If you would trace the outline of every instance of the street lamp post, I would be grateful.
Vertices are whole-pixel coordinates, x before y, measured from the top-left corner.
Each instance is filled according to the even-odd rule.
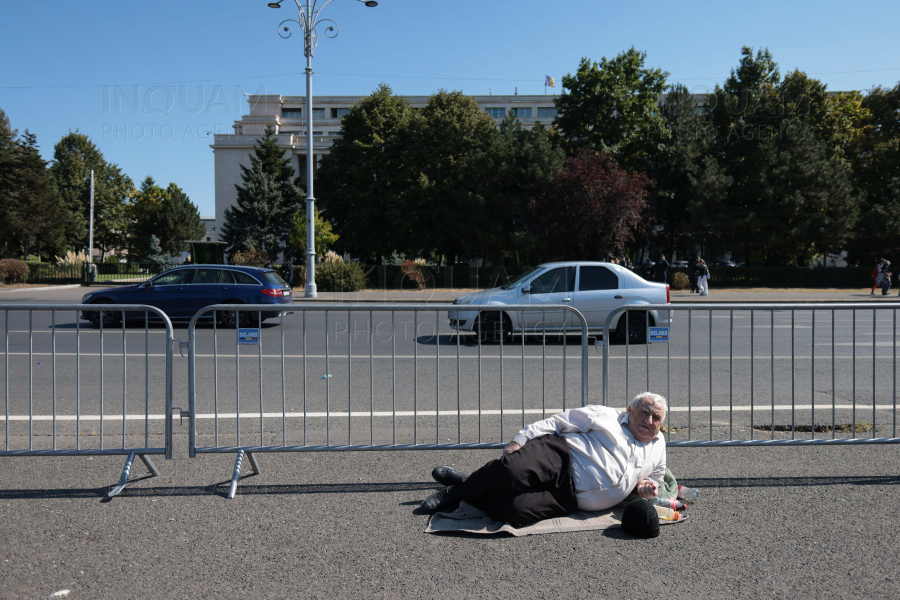
[[[310,298],[318,297],[315,279],[315,261],[316,257],[314,241],[315,237],[315,200],[313,192],[314,165],[313,144],[312,82],[312,59],[317,40],[316,26],[324,21],[332,23],[325,30],[326,37],[332,38],[338,35],[339,27],[334,20],[320,18],[321,10],[334,0],[327,0],[321,6],[317,6],[319,0],[294,0],[299,12],[297,19],[286,19],[278,25],[278,34],[285,39],[291,36],[292,30],[286,23],[297,23],[304,33],[304,54],[306,58],[306,95],[307,147],[307,195],[306,200],[307,222],[306,280],[305,297]],[[375,7],[378,3],[374,0],[357,0],[369,7]],[[280,8],[281,0],[275,2],[268,2],[270,8]]]

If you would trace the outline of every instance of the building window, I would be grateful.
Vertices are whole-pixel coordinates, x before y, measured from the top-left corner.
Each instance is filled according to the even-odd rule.
[[[330,131],[328,134],[329,136],[334,137],[339,137],[341,136],[341,132],[339,131]]]
[[[532,118],[532,108],[528,108],[514,108],[510,109],[511,113],[520,119],[527,118]]]
[[[324,133],[321,131],[313,131],[313,136],[324,136]]]
[[[283,109],[282,114],[283,118],[294,119],[302,119],[302,109]]]
[[[486,108],[485,110],[489,116],[495,119],[502,119],[505,117],[506,109],[504,108]]]
[[[211,239],[212,238],[208,237],[207,236],[206,241],[211,241]]]
[[[331,108],[331,118],[340,118],[345,115],[349,114],[350,110],[349,108]]]
[[[558,109],[555,107],[538,107],[538,118],[556,118],[558,115]]]
[[[313,108],[312,111],[312,115],[314,119],[324,119],[326,116],[325,112],[325,108]]]

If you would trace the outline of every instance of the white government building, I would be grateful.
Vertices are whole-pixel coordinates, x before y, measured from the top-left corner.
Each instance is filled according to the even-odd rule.
[[[240,164],[249,167],[254,144],[261,138],[267,125],[273,126],[277,135],[279,144],[290,157],[295,172],[306,182],[306,141],[305,96],[256,95],[249,98],[250,113],[234,123],[235,134],[214,135],[214,142],[211,146],[215,155],[215,219],[208,232],[211,241],[219,241],[218,234],[224,221],[225,209],[235,204],[237,197],[235,185],[242,185]],[[557,114],[553,95],[512,95],[498,96],[473,96],[479,107],[487,112],[498,124],[509,110],[515,111],[524,128],[530,129],[538,122],[548,128]],[[331,141],[340,135],[341,117],[361,98],[357,96],[321,96],[313,98],[313,149],[316,161],[329,152]],[[414,109],[424,108],[431,96],[404,96]]]

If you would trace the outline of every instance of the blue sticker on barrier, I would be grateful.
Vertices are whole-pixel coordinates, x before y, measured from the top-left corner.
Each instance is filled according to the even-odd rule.
[[[653,343],[657,343],[661,342],[668,343],[669,339],[669,327],[649,327],[649,342]]]
[[[238,345],[259,345],[259,328],[240,328],[238,331]]]

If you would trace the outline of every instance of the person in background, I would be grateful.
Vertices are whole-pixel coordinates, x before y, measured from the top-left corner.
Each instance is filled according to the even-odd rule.
[[[650,281],[651,277],[652,269],[652,264],[648,256],[642,264],[642,275],[645,280]]]
[[[881,282],[883,267],[885,260],[884,258],[880,258],[877,263],[873,269],[871,276],[874,280],[870,295],[875,296],[875,289],[880,286]]]
[[[267,258],[263,266],[263,268],[273,269],[273,263],[271,259]]]
[[[289,287],[293,288],[293,264],[289,256],[285,256],[281,268],[281,272],[280,274],[283,280],[287,283]]]
[[[655,273],[656,277],[656,281],[663,283],[667,283],[667,272],[670,267],[669,263],[666,261],[665,257],[662,253],[659,259],[654,266]]]
[[[705,262],[702,258],[698,259],[700,264],[700,275],[698,279],[698,286],[700,290],[700,295],[705,296],[709,294],[708,286],[708,282],[710,278],[710,272]]]
[[[891,265],[890,261],[885,260],[882,267],[881,282],[882,295],[888,295],[891,287],[892,281],[891,282],[892,272],[889,265]]]
[[[696,262],[692,265],[689,278],[691,287],[691,293],[695,292],[700,293],[699,283],[699,279],[702,273],[701,262],[700,257],[697,257]]]

